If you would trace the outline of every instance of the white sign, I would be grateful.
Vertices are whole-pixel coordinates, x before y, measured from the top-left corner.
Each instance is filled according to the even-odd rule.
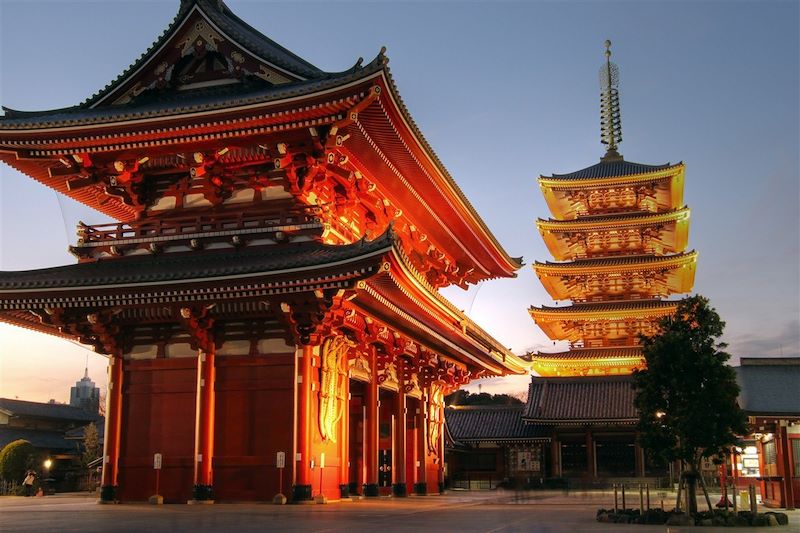
[[[162,454],[160,453],[155,453],[154,456],[153,468],[159,471],[162,467]]]
[[[278,451],[276,455],[276,464],[277,468],[284,468],[285,466],[285,452],[281,451]]]
[[[325,456],[324,452],[320,454],[320,465],[319,463],[320,468],[324,468],[325,466]]]

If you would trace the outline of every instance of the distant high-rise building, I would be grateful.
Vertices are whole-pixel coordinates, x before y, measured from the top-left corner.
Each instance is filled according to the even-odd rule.
[[[100,390],[92,380],[88,377],[88,365],[83,378],[76,382],[75,386],[71,387],[70,396],[70,406],[79,407],[92,414],[99,414]]]

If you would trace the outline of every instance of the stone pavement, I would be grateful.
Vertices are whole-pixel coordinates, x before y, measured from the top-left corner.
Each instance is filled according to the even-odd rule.
[[[437,531],[496,533],[517,532],[540,533],[609,533],[620,531],[635,533],[665,532],[676,533],[694,528],[608,524],[595,522],[596,508],[613,506],[613,492],[517,492],[499,490],[488,492],[451,492],[444,496],[417,497],[335,502],[324,505],[280,506],[250,503],[197,506],[181,505],[152,506],[145,504],[97,505],[95,497],[83,494],[56,495],[40,498],[0,497],[0,529],[3,533],[26,532],[90,533],[94,532],[137,533],[188,532],[192,533],[223,532],[244,533],[270,531],[280,532],[355,533],[363,531],[383,533]],[[789,527],[773,528],[750,528],[746,531],[800,532],[800,511],[791,511]],[[702,528],[697,531],[717,532],[732,531],[727,528]],[[629,505],[638,506],[638,493],[634,502],[629,499]]]

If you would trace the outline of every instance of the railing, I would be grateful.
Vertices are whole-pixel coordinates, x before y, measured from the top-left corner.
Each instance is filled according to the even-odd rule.
[[[494,490],[502,480],[496,472],[461,472],[458,476],[451,480],[451,485],[453,489],[470,490]]]
[[[113,223],[94,225],[79,223],[77,229],[79,247],[105,246],[117,242],[133,243],[138,242],[154,242],[204,234],[226,233],[254,233],[275,228],[293,227],[297,229],[319,225],[318,219],[302,211],[292,211],[281,213],[255,214],[239,213],[234,216],[221,216],[217,219],[204,215],[149,220],[138,222]]]

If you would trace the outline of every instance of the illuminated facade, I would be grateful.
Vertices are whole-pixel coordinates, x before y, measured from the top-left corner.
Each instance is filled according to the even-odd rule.
[[[521,264],[503,250],[418,130],[392,81],[384,49],[366,65],[360,59],[343,72],[324,72],[253,29],[217,0],[183,0],[175,19],[149,50],[107,87],[75,107],[37,113],[8,110],[0,120],[0,160],[44,184],[117,220],[104,225],[79,225],[74,265],[0,275],[0,320],[86,343],[110,357],[103,500],[145,500],[152,494],[154,453],[163,455],[161,488],[165,501],[272,500],[282,485],[294,501],[364,495],[438,492],[443,480],[443,395],[476,377],[525,372],[526,365],[440,295],[438,288],[512,276]]]
[[[656,321],[675,312],[677,302],[664,299],[670,295],[689,292],[693,287],[697,252],[686,251],[691,211],[683,205],[684,164],[647,165],[625,161],[617,151],[621,133],[617,87],[618,73],[616,65],[610,62],[609,50],[606,64],[601,71],[602,142],[609,148],[599,163],[573,173],[539,177],[539,183],[553,218],[537,220],[537,227],[548,249],[557,262],[536,262],[533,268],[553,300],[572,301],[572,306],[531,307],[529,311],[535,322],[552,340],[569,340],[570,350],[559,353],[538,353],[532,356],[533,370],[540,376],[626,375],[643,365],[638,336],[653,334]]]

